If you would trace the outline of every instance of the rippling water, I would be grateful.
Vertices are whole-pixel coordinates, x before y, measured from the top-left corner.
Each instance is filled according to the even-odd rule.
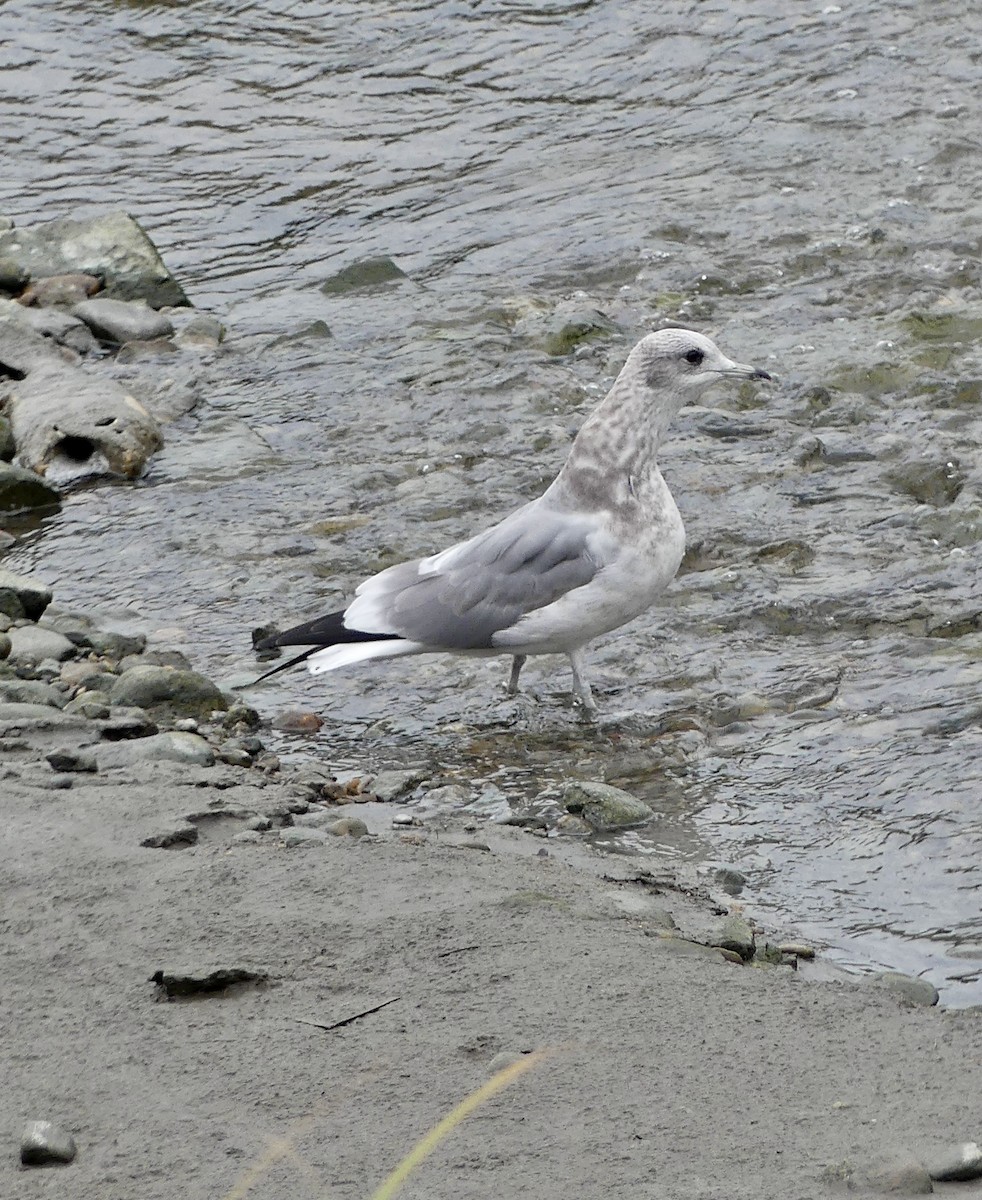
[[[139,486],[87,488],[6,558],[55,582],[59,601],[135,628],[177,627],[202,668],[228,674],[247,667],[248,629],[272,616],[298,618],[343,599],[366,571],[443,545],[536,493],[555,471],[578,423],[612,378],[632,341],[665,316],[706,328],[729,353],[779,373],[777,390],[720,397],[733,416],[684,413],[662,461],[689,528],[688,568],[656,612],[595,649],[607,720],[598,733],[582,729],[564,706],[565,674],[549,659],[526,668],[537,709],[496,699],[504,663],[424,660],[311,682],[297,675],[256,694],[263,709],[315,703],[329,719],[317,751],[340,766],[421,760],[461,778],[493,781],[519,799],[568,774],[609,778],[645,795],[664,815],[637,851],[735,863],[747,872],[750,911],[817,938],[843,960],[929,973],[953,1004],[982,1001],[982,835],[979,443],[982,357],[979,17],[973,4],[581,3],[70,3],[9,0],[0,8],[0,75],[5,133],[0,209],[22,223],[124,206],[142,221],[199,306],[217,312],[231,327],[225,350],[202,371],[204,406],[171,429],[168,445]],[[617,331],[565,357],[549,358],[539,337],[556,307],[607,312]],[[324,295],[322,282],[369,255],[390,255],[408,278],[382,287]],[[334,336],[302,335],[318,319]],[[158,369],[202,373],[193,362]]]

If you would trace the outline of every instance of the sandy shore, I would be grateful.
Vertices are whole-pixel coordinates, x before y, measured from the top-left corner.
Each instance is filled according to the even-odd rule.
[[[284,848],[275,828],[250,845],[232,842],[250,813],[283,814],[301,793],[297,785],[226,767],[194,768],[165,763],[117,768],[55,791],[9,747],[2,799],[4,927],[0,1004],[5,1026],[1,1121],[6,1149],[0,1192],[5,1197],[216,1199],[231,1194],[274,1146],[276,1161],[256,1177],[248,1194],[273,1199],[366,1197],[425,1130],[488,1078],[501,1054],[551,1047],[555,1053],[455,1131],[405,1187],[406,1197],[537,1196],[790,1198],[836,1194],[826,1175],[880,1155],[978,1136],[982,1015],[910,1007],[864,982],[820,982],[791,971],[734,965],[714,951],[662,935],[669,914],[683,931],[710,914],[705,900],[632,882],[632,864],[573,855],[510,827],[468,833],[450,823],[439,834],[392,828],[392,806],[352,805],[377,836]],[[201,972],[213,967],[244,968],[268,975],[268,982],[191,1000],[162,1001],[150,977],[159,970]],[[16,1159],[20,1131],[29,1119],[60,1120],[78,1140],[78,1157],[68,1168],[22,1169]],[[178,851],[140,845],[190,814],[199,831],[199,843]],[[960,1196],[982,1195],[976,1184],[950,1184]],[[377,1011],[333,1029],[324,1028],[388,1001]],[[478,836],[491,850],[459,847]]]

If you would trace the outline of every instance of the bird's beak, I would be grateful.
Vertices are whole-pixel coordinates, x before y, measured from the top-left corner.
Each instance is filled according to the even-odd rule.
[[[736,363],[728,359],[724,359],[724,365],[715,369],[716,373],[720,374],[723,378],[728,378],[740,380],[760,380],[771,381],[772,377],[764,370],[745,364]]]

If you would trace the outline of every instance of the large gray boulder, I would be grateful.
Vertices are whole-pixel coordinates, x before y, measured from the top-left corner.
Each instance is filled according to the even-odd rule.
[[[143,299],[153,308],[191,305],[186,294],[164,265],[157,250],[139,223],[127,213],[116,210],[92,219],[61,219],[28,228],[15,227],[0,234],[0,260],[9,272],[27,272],[32,279],[75,272],[93,275],[103,279],[105,296],[123,300]]]

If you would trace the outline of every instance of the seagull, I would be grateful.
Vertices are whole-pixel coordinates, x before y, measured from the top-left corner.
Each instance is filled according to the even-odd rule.
[[[362,582],[349,606],[259,640],[258,651],[290,645],[308,649],[259,678],[263,679],[304,661],[313,675],[371,660],[435,653],[471,656],[512,655],[507,695],[516,695],[521,671],[529,655],[564,654],[572,668],[573,693],[590,718],[598,711],[585,671],[586,644],[643,614],[677,574],[686,541],[681,516],[657,465],[658,450],[670,424],[683,405],[693,402],[720,380],[771,380],[768,372],[727,359],[710,339],[692,330],[671,327],[648,334],[632,350],[608,394],[580,428],[561,471],[543,494],[490,528],[433,555],[390,567]]]

